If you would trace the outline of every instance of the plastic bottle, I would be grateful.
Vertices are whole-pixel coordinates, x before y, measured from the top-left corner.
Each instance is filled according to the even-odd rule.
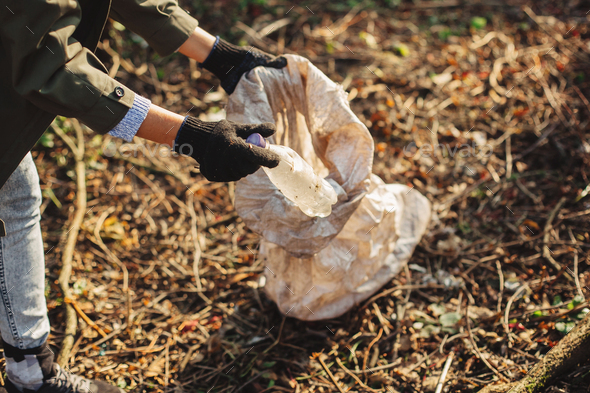
[[[280,163],[277,167],[273,168],[262,167],[272,183],[283,193],[285,197],[291,201],[300,208],[302,212],[311,217],[328,217],[331,213],[332,207],[337,201],[337,195],[333,187],[325,180],[317,175],[309,164],[294,151],[290,148],[285,146],[269,144],[260,134],[256,133],[249,136],[246,140],[246,142],[260,147],[269,149],[279,155],[280,159]]]

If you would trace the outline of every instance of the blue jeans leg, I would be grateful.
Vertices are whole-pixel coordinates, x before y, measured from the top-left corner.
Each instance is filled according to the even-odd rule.
[[[50,330],[47,312],[45,294],[45,266],[42,236],[40,226],[40,206],[42,198],[38,174],[30,152],[22,161],[19,166],[0,190],[0,217],[6,224],[6,237],[0,237],[0,304],[0,332],[3,340],[14,347],[21,349],[37,348],[46,341]]]

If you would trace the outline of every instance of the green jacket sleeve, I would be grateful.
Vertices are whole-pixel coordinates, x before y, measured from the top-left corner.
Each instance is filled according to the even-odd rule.
[[[11,78],[14,89],[23,97],[38,107],[53,114],[77,118],[96,132],[106,133],[117,125],[133,104],[135,93],[107,75],[107,70],[91,51],[81,45],[72,36],[81,18],[81,11],[77,1],[73,0],[20,0],[1,3],[11,12],[0,12],[0,38],[8,56],[11,70]]]
[[[176,51],[190,36],[198,25],[198,21],[181,8],[176,0],[112,0],[110,16],[146,40],[150,46],[156,50],[159,55],[166,56]]]

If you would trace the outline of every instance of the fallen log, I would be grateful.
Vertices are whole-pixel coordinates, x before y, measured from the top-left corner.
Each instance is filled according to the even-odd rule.
[[[590,352],[588,349],[590,345],[590,313],[581,321],[554,347],[535,365],[531,369],[526,376],[516,383],[497,385],[490,385],[481,390],[480,393],[537,393],[542,391],[549,386],[559,377],[564,375],[572,370],[581,363],[590,359]]]

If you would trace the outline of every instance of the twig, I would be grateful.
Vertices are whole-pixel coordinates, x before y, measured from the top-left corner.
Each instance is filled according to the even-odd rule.
[[[446,361],[442,372],[436,387],[435,393],[441,393],[443,388],[446,377],[452,363],[454,355],[454,351],[451,351]]]
[[[111,207],[104,212],[99,218],[95,226],[94,231],[95,242],[113,261],[123,271],[123,286],[122,290],[127,302],[126,319],[127,317],[127,328],[131,329],[132,325],[131,304],[131,295],[128,286],[129,274],[125,265],[104,243],[100,235],[100,231],[104,222],[110,213],[114,212],[117,208]]]
[[[583,52],[571,47],[561,34],[549,30],[539,19],[540,19],[528,5],[523,6],[523,11],[536,23],[551,37],[560,44],[561,48],[565,54],[570,57],[574,56],[583,61],[587,61],[587,55]]]
[[[465,309],[465,317],[467,330],[469,339],[473,350],[477,357],[495,374],[502,380],[508,382],[508,379],[493,366],[483,357],[473,338],[472,332],[471,330],[469,314],[468,315],[469,302],[467,302]]]
[[[78,352],[80,352],[84,353],[88,351],[109,340],[127,328],[127,324],[125,323],[118,328],[113,331],[106,336],[95,342],[88,345]]]
[[[115,207],[111,207],[102,213],[97,222],[95,226],[94,231],[95,242],[113,261],[117,265],[121,268],[123,275],[124,282],[123,285],[123,292],[127,294],[128,288],[128,271],[126,267],[120,260],[104,243],[100,235],[100,231],[104,222],[108,216],[117,209]]]
[[[532,199],[535,204],[539,204],[541,202],[541,198],[535,195],[522,184],[519,179],[515,179],[515,183],[520,190],[526,195],[530,198]]]
[[[441,289],[446,288],[442,285],[400,285],[386,290],[374,296],[365,302],[363,306],[358,309],[361,311],[369,305],[378,299],[386,296],[398,290],[419,289],[429,288],[432,289]]]
[[[201,343],[197,343],[197,344],[191,346],[185,355],[180,363],[179,370],[182,373],[185,369],[188,364],[189,361],[195,350],[196,350],[202,345]]]
[[[550,232],[552,228],[552,224],[553,220],[565,202],[567,197],[562,197],[555,206],[551,212],[548,218],[544,228],[543,243],[544,246],[543,251],[543,255],[549,262],[556,271],[562,270],[562,266],[558,262],[554,260],[550,253],[550,250],[547,245],[550,236]],[[571,282],[575,281],[567,271],[563,273],[565,278]]]
[[[396,327],[397,333],[393,347],[393,360],[398,358],[399,349],[401,346],[401,323],[404,317],[405,311],[405,306],[409,301],[411,294],[412,288],[411,275],[407,262],[404,266],[405,275],[406,275],[408,289],[406,294],[405,301],[402,303],[397,305],[397,310]]]
[[[552,132],[556,130],[559,123],[560,122],[553,122],[541,136],[530,146],[525,150],[514,157],[514,161],[518,161],[525,157],[527,155],[538,147]]]
[[[74,250],[79,232],[86,210],[87,197],[86,188],[84,153],[84,137],[82,129],[77,120],[72,119],[78,143],[77,147],[70,138],[66,136],[60,128],[54,127],[56,134],[62,138],[71,148],[75,156],[76,186],[77,190],[76,209],[68,235],[62,256],[62,268],[58,279],[60,287],[65,299],[71,299],[72,295],[69,285],[72,269],[72,262]],[[74,342],[74,338],[77,330],[77,315],[73,305],[67,302],[64,302],[66,310],[66,323],[65,334],[57,360],[60,366],[64,367],[67,365]]]
[[[165,369],[164,382],[164,386],[167,387],[169,382],[169,371],[170,373],[169,364],[169,350],[170,340],[168,340],[166,344],[165,351]]]
[[[410,373],[415,370],[419,367],[426,361],[436,354],[439,350],[440,349],[436,349],[429,354],[428,355],[424,355],[418,362],[407,369],[406,373]]]
[[[468,195],[492,178],[491,174],[487,174],[471,185],[466,188],[462,191],[455,194],[436,204],[434,209],[439,212],[449,208],[461,198],[466,195]],[[499,171],[501,176],[505,172],[504,168]]]
[[[372,347],[381,337],[383,332],[383,328],[380,328],[380,329],[377,335],[369,344],[366,350],[365,356],[363,362],[363,370],[366,369],[366,365],[369,354]]]
[[[97,331],[103,338],[107,336],[107,334],[93,321],[87,316],[79,306],[75,300],[70,298],[66,298],[64,301],[67,303],[72,305],[78,314],[86,323]]]
[[[391,324],[384,318],[377,304],[373,302],[373,307],[375,311],[375,313],[381,324],[386,335],[390,335],[390,331],[389,327],[393,328]]]
[[[582,100],[586,107],[589,112],[590,112],[590,103],[577,86],[573,85],[574,90],[575,90]]]
[[[585,297],[582,290],[579,278],[579,272],[578,265],[579,261],[578,252],[577,250],[574,250],[574,276],[576,285],[578,292],[578,293],[582,298],[586,298]],[[573,243],[576,244],[577,242],[570,227],[568,227],[568,233]]]
[[[506,178],[510,178],[512,175],[512,171],[513,159],[511,149],[511,138],[509,134],[505,142],[506,154]]]
[[[500,261],[496,259],[496,265],[498,272],[500,289],[499,287],[497,311],[499,314],[501,311],[501,306],[503,297],[504,287],[504,278]]]
[[[326,373],[327,373],[332,382],[337,388],[340,393],[345,393],[337,382],[333,375],[329,369],[323,361],[320,356],[320,354],[318,354],[317,357],[317,359]]]
[[[513,303],[515,299],[519,296],[521,292],[527,288],[529,287],[526,283],[525,285],[521,286],[509,299],[506,307],[503,322],[505,332],[507,335],[509,341],[509,345],[510,347],[513,341],[512,336],[512,334],[509,328],[509,315],[512,303]]]
[[[542,73],[541,74],[540,67],[534,70],[534,74],[538,81],[541,85],[543,89],[548,101],[555,111],[563,125],[568,128],[571,128],[571,125],[567,121],[561,110],[561,104],[557,102],[557,101]],[[532,79],[532,72],[530,76]]]
[[[284,326],[284,324],[286,320],[286,316],[283,316],[283,317],[276,340],[267,348],[265,350],[263,353],[265,354],[269,352],[270,350],[271,349],[279,343],[281,338]]]
[[[579,278],[578,269],[578,255],[577,250],[574,254],[574,276],[576,285],[578,292],[579,295],[584,299],[584,295],[581,286]]]
[[[265,372],[260,372],[254,376],[247,381],[243,384],[232,391],[232,393],[236,393],[242,390],[242,389],[250,384],[262,376]]]
[[[560,219],[567,220],[573,218],[579,217],[581,216],[590,214],[590,209],[587,209],[587,210],[571,213],[564,216],[562,215],[559,216]]]
[[[341,360],[337,357],[336,358],[336,362],[341,369],[348,375],[354,379],[359,385],[365,389],[369,390],[373,392],[379,392],[379,390],[376,390],[370,387],[365,384],[354,374],[347,368],[342,364]]]
[[[193,269],[193,273],[195,278],[196,286],[199,291],[202,291],[202,286],[199,273],[199,265],[201,258],[202,252],[199,241],[199,236],[197,226],[197,217],[194,206],[194,193],[190,192],[188,199],[187,204],[191,218],[191,237],[193,242],[194,250]]]
[[[395,367],[401,363],[402,359],[403,358],[399,357],[396,360],[391,363],[384,365],[375,367],[368,369],[356,371],[352,371],[357,374],[375,373],[373,372],[389,369]],[[429,355],[423,358],[419,363],[420,364],[425,360],[431,356]]]

